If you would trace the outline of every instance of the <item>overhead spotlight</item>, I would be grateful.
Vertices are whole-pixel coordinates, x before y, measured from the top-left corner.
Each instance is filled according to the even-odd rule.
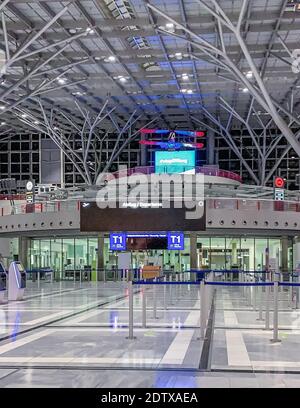
[[[108,57],[108,60],[111,62],[115,62],[116,61],[116,57],[112,55]]]
[[[124,83],[128,80],[124,77],[123,76],[119,77],[119,81]]]
[[[93,34],[94,32],[94,30],[92,28],[88,27],[87,26],[86,32],[90,34]]]
[[[174,24],[172,23],[166,23],[166,27],[169,29],[170,29],[174,28]]]
[[[35,123],[36,125],[40,123],[39,121],[34,121],[34,125]]]
[[[6,124],[7,123],[3,121],[2,123],[1,121],[1,126],[2,126]]]
[[[58,77],[60,78],[57,78],[57,80],[60,84],[64,84],[66,81],[66,79],[62,78]]]
[[[0,105],[0,109],[3,110],[5,109],[5,106],[4,105]]]
[[[58,127],[56,126],[52,129],[57,130],[58,130]]]
[[[176,54],[175,52],[175,57],[178,59],[182,59],[182,53],[181,52],[177,52]]]
[[[28,115],[24,113],[20,116],[23,118],[26,118]]]
[[[181,89],[180,92],[182,93],[186,93],[187,91],[187,89]]]
[[[252,78],[253,76],[253,75],[252,71],[247,71],[249,72],[245,72],[247,73],[245,74],[248,79]]]
[[[243,88],[242,91],[243,92],[245,93],[249,92],[249,89],[247,88]]]
[[[194,91],[190,89],[188,90],[187,91],[188,94],[192,94],[193,92]]]
[[[182,79],[184,80],[188,80],[189,78],[189,76],[185,73],[182,74]]]

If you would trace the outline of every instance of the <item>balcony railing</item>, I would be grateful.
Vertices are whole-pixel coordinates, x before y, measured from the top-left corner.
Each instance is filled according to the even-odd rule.
[[[256,210],[257,211],[277,211],[300,212],[300,202],[294,201],[278,201],[263,199],[245,199],[225,198],[209,198],[205,199],[207,208],[217,210],[222,209],[238,211]],[[66,200],[64,201],[46,202],[31,204],[19,204],[0,208],[0,216],[19,215],[19,214],[63,212],[78,211],[80,210],[80,201],[76,200]]]
[[[147,175],[155,173],[155,166],[138,166],[138,167],[121,170],[115,172],[108,175],[106,178],[107,181],[137,174],[142,174]],[[232,180],[239,181],[237,182],[242,182],[242,178],[238,174],[225,170],[216,169],[197,166],[196,169],[196,173],[200,173],[209,176],[213,176],[225,178]]]

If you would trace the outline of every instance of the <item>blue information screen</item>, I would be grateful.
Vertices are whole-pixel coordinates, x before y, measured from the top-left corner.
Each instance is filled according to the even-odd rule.
[[[195,150],[188,150],[186,151],[155,151],[155,172],[160,174],[165,173],[171,174],[178,173],[195,174]]]
[[[168,235],[168,249],[171,250],[184,250],[184,233],[182,232],[169,232]]]
[[[117,250],[122,251],[126,250],[126,234],[124,233],[111,233],[110,236],[110,250]]]

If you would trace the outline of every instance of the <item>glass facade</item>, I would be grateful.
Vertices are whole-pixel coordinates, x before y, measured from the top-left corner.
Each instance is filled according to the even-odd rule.
[[[274,258],[278,255],[280,260],[282,251],[280,238],[252,237],[204,237],[197,235],[197,269],[228,269],[237,268],[245,270],[261,270],[265,267],[267,252],[270,258]],[[80,236],[74,237],[31,238],[27,267],[31,269],[48,268],[54,269],[56,279],[72,279],[78,270],[90,269],[94,280],[96,277],[98,250],[98,237],[93,237]],[[185,271],[190,270],[190,238],[186,234],[185,241],[185,249],[181,251],[158,250],[134,251],[130,252],[130,260],[131,268],[137,268],[147,264],[160,264],[164,270]],[[109,250],[109,239],[106,235],[103,241],[103,246],[100,250],[103,255],[103,267],[107,270],[119,269],[119,252]],[[292,268],[292,248],[289,248],[289,269]]]
[[[276,238],[250,237],[212,237],[210,238],[198,236],[197,239],[197,251],[198,267],[201,269],[230,269],[237,268],[245,270],[262,270],[265,268],[266,260],[266,254],[269,253],[269,258],[275,258],[278,253],[280,263],[281,251],[281,242],[280,238]],[[290,261],[289,263],[292,268],[292,264]]]
[[[97,237],[72,237],[60,238],[55,237],[46,239],[32,238],[30,241],[30,247],[28,263],[28,268],[32,270],[43,268],[50,268],[54,270],[56,279],[62,279],[68,276],[67,272],[88,269],[95,272],[97,268],[97,256],[98,244]]]

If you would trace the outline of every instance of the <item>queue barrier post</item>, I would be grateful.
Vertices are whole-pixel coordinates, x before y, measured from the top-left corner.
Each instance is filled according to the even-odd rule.
[[[258,288],[259,294],[259,315],[257,320],[261,321],[265,320],[263,318],[263,286],[259,286]]]
[[[206,293],[205,283],[204,279],[203,279],[200,284],[200,339],[204,339],[205,335],[206,319],[206,314],[205,307],[206,301],[205,297]]]
[[[169,293],[170,291],[169,295],[170,293],[170,303],[171,305],[175,304],[173,302],[173,294],[172,285],[168,285],[170,286]],[[172,273],[170,273],[169,278],[169,282],[172,282]]]
[[[128,327],[129,331],[128,336],[127,338],[130,340],[134,339],[133,326],[133,285],[132,281],[129,281],[128,284],[128,290],[129,308],[129,322]]]
[[[274,283],[274,297],[273,316],[273,337],[271,340],[271,342],[276,343],[281,341],[278,337],[278,295],[279,283],[280,282],[276,281]]]
[[[153,319],[157,319],[157,293],[156,286],[154,283],[153,288],[153,292],[152,290],[153,294]],[[158,279],[154,278],[154,282],[158,281],[156,280]]]
[[[265,297],[266,306],[265,307],[265,330],[269,330],[270,328],[270,286],[266,286]],[[267,283],[269,283],[269,280],[266,280]]]
[[[146,297],[146,286],[145,284],[142,294],[142,327],[145,328],[146,328],[146,312],[147,314],[146,305],[147,300]]]
[[[164,310],[168,309],[167,308],[166,293],[166,283],[164,286],[164,290],[163,288],[164,292]],[[165,275],[164,277],[164,282],[168,281],[167,280],[167,278]]]
[[[289,306],[292,310],[293,306],[293,285],[292,287],[293,280],[292,273],[289,278],[289,282],[291,285],[289,289]]]

